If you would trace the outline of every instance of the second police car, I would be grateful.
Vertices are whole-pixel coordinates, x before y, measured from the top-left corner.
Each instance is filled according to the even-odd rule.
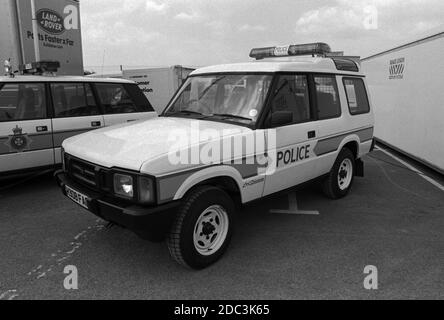
[[[328,45],[321,43],[305,45],[253,49],[250,56],[257,59],[253,62],[206,67],[193,72],[176,94],[159,118],[98,130],[68,139],[64,143],[64,169],[56,175],[64,194],[81,206],[105,220],[130,229],[142,237],[152,240],[166,239],[172,257],[182,265],[197,269],[203,268],[217,261],[227,248],[232,235],[236,215],[242,205],[317,178],[321,178],[324,191],[331,198],[336,199],[346,196],[352,185],[354,176],[363,174],[363,162],[359,159],[372,149],[374,120],[364,77],[357,63],[343,57],[325,57],[331,51]]]
[[[29,69],[24,69],[25,74],[15,75],[11,72],[11,68],[7,61],[5,65],[7,75],[0,77],[0,178],[33,171],[53,168],[61,164],[61,145],[64,139],[95,129],[135,120],[152,118],[157,116],[149,102],[135,82],[117,79],[105,79],[71,76],[54,76],[59,62],[41,62],[29,64]]]

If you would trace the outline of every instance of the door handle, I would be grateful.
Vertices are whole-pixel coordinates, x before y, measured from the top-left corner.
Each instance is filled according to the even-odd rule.
[[[94,127],[100,127],[101,126],[101,122],[99,121],[93,121],[92,123],[91,121],[91,126]]]
[[[311,139],[316,138],[316,131],[309,131],[308,134],[308,139]]]
[[[46,132],[48,131],[48,127],[46,126],[37,126],[36,129],[37,132]]]

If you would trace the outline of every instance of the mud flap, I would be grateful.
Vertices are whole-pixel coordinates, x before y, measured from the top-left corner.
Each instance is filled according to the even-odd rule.
[[[355,176],[360,177],[364,177],[364,161],[363,163],[362,159],[358,159],[355,161],[356,173],[355,171]]]

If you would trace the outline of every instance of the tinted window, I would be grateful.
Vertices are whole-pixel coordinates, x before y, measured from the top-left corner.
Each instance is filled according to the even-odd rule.
[[[339,117],[341,114],[341,110],[337,87],[336,80],[334,76],[315,76],[314,79],[316,88],[316,92],[318,113],[318,119],[320,120]]]
[[[129,94],[123,85],[119,84],[105,83],[97,83],[96,86],[98,93],[100,101],[103,107],[106,114],[111,114],[128,113],[139,112],[139,109],[135,102]]]
[[[44,84],[36,83],[15,83],[13,84],[8,84],[0,85],[0,121],[25,120],[39,119],[46,118],[46,109],[45,88]]]
[[[51,86],[54,110],[54,116],[57,118],[70,117],[83,116],[96,115],[100,114],[99,110],[96,104],[90,85],[81,83],[53,83]]]
[[[154,111],[154,110],[149,101],[145,95],[137,84],[125,84],[124,86],[129,94],[132,98],[132,99],[135,103],[139,112],[150,112]]]
[[[370,110],[369,103],[364,83],[362,79],[354,78],[346,78],[343,80],[348,102],[350,113],[353,115],[368,113]]]
[[[308,121],[311,119],[310,110],[310,104],[308,84],[307,77],[304,75],[283,75],[279,77],[278,84],[274,93],[274,97],[272,101],[272,112],[281,111],[287,111],[293,113],[293,123],[300,123]]]

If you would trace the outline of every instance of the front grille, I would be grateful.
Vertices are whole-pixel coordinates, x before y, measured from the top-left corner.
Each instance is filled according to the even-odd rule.
[[[113,170],[108,168],[97,165],[75,157],[65,153],[64,155],[65,171],[68,176],[72,179],[72,181],[88,189],[97,195],[101,195],[107,197],[107,201],[123,207],[129,203],[121,199],[117,200],[113,195]]]
[[[72,160],[69,168],[70,173],[74,179],[87,184],[92,187],[97,187],[97,178],[95,168],[94,166],[77,160]]]
[[[112,186],[110,170],[77,158],[65,153],[64,157],[65,169],[69,177],[70,177],[76,182],[94,191],[102,191],[106,192],[110,191],[110,186]]]

